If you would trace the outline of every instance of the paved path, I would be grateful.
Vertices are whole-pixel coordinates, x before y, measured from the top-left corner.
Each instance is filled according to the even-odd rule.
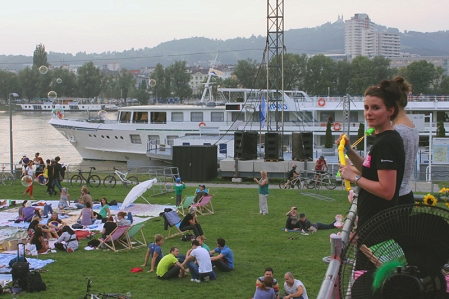
[[[251,188],[255,189],[259,187],[257,184],[249,182],[235,183],[209,183],[205,182],[206,188],[214,188],[218,187],[227,188]],[[437,193],[440,189],[438,185],[425,182],[409,182],[413,192],[420,192]],[[186,186],[192,187],[198,187],[199,184],[195,183],[186,183]],[[278,188],[277,183],[272,185],[271,183],[270,188]],[[336,190],[340,190],[338,186]]]

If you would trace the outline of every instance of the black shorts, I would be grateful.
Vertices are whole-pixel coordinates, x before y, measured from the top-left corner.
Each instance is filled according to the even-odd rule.
[[[327,171],[321,170],[315,170],[316,173],[324,173]]]

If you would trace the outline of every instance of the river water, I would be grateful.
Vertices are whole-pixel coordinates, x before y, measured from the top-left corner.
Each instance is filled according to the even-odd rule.
[[[39,152],[43,160],[52,159],[57,156],[61,156],[61,163],[65,163],[69,165],[94,165],[117,164],[117,162],[84,161],[68,140],[48,123],[51,117],[51,112],[24,112],[14,111],[12,115],[13,149],[13,163],[16,165],[25,153],[29,158],[34,158],[35,153]],[[0,111],[0,164],[5,164],[9,170],[10,156],[10,130],[9,111]],[[64,117],[73,118],[77,118],[88,117],[87,112],[67,112]]]

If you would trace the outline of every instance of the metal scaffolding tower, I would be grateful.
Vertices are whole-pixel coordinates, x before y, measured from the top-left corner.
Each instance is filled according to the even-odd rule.
[[[267,73],[267,105],[269,113],[267,113],[267,131],[278,132],[281,134],[281,145],[283,144],[284,122],[284,85],[283,70],[284,48],[284,0],[267,0],[267,36],[265,54],[265,58]]]
[[[348,137],[349,139],[350,133],[350,97],[348,93],[347,95],[343,97],[343,104],[342,102],[343,108],[343,133],[345,133]]]

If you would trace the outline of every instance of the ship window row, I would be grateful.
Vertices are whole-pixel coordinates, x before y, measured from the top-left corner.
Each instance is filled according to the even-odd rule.
[[[167,112],[125,112],[121,111],[119,118],[120,122],[125,123],[141,123],[162,124],[166,124],[168,120],[167,117]],[[200,122],[205,121],[204,114],[203,112],[190,112],[190,122]],[[185,116],[184,112],[171,112],[171,122],[185,122]],[[224,112],[211,112],[210,117],[210,121],[215,122],[224,122]]]
[[[101,139],[102,138],[110,139],[113,138],[108,135],[100,135]],[[90,134],[87,136],[95,138],[98,136],[95,134]],[[115,139],[122,139],[122,140],[124,139],[123,136],[117,137],[119,136],[114,136]]]

